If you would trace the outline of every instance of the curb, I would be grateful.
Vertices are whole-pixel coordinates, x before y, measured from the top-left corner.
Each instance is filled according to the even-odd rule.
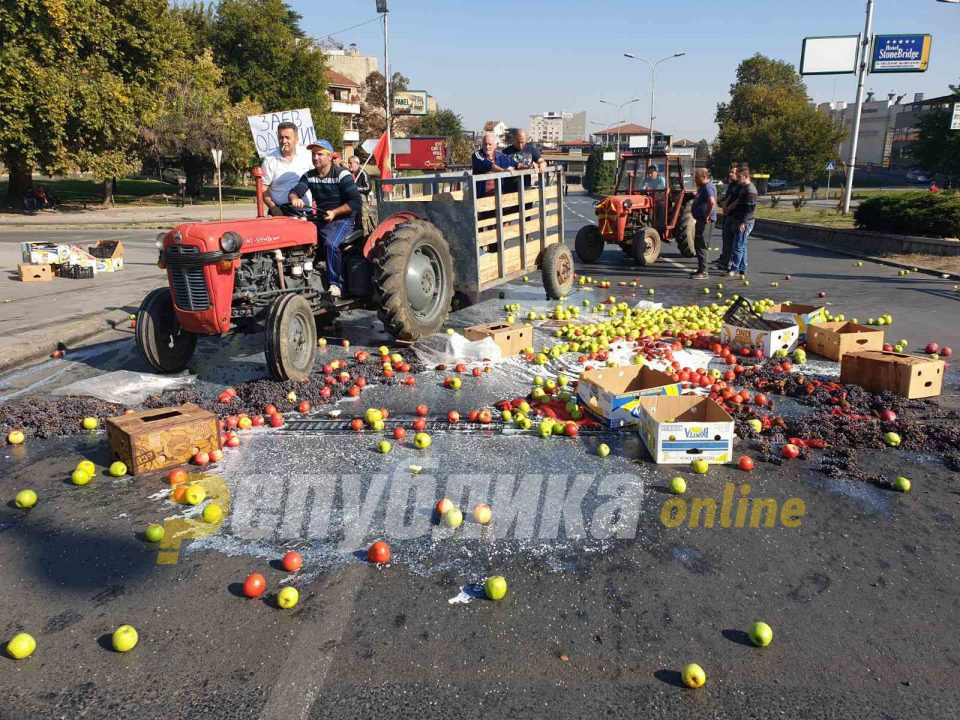
[[[914,267],[919,272],[937,277],[941,279],[960,279],[960,275],[953,274],[934,269],[922,267],[914,264],[908,264],[887,260],[883,258],[869,255],[856,253],[812,241],[792,239],[766,233],[755,233],[752,237],[780,242],[800,247],[809,247],[824,250],[836,254],[869,261],[874,263],[913,271]]]
[[[51,333],[34,343],[26,344],[19,350],[16,345],[10,353],[0,352],[0,372],[7,372],[31,361],[46,357],[61,345],[69,346],[83,341],[110,329],[115,328],[123,322],[129,321],[129,314],[122,310],[113,310],[107,313],[93,316],[77,323],[64,335],[56,337]]]

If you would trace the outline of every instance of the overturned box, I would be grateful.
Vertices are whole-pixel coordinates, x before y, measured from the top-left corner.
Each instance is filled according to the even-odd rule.
[[[773,357],[778,350],[789,352],[797,347],[799,335],[799,327],[794,321],[774,320],[765,319],[753,312],[752,305],[748,299],[740,297],[736,300],[724,315],[720,342],[737,346],[743,346],[761,349],[765,357]]]
[[[594,419],[609,428],[619,427],[637,422],[639,410],[637,401],[642,397],[660,395],[679,396],[682,386],[665,373],[645,366],[624,366],[618,367],[587,370],[580,374],[577,390],[579,401]]]
[[[67,262],[69,251],[68,245],[58,245],[47,242],[39,242],[29,241],[20,243],[22,259],[25,264],[51,264],[55,265]]]
[[[763,319],[794,323],[799,327],[798,341],[803,342],[808,339],[808,326],[812,323],[826,322],[826,315],[824,306],[814,306],[789,303],[780,303],[772,306],[762,313]]]
[[[112,455],[126,464],[130,473],[136,475],[157,471],[188,462],[198,452],[207,452],[220,448],[217,420],[213,414],[191,403],[177,407],[153,409],[107,419],[106,427]]]
[[[521,353],[523,349],[533,344],[533,327],[528,324],[492,323],[467,327],[462,334],[470,341],[482,340],[487,337],[491,337],[501,349],[504,356],[515,355]]]
[[[867,350],[846,353],[842,356],[840,382],[844,384],[856,384],[872,392],[890,391],[910,399],[940,396],[945,368],[945,361],[893,352]]]
[[[88,246],[88,253],[96,258],[107,259],[111,259],[122,258],[124,250],[121,240],[98,240],[95,246]]]
[[[734,435],[734,420],[719,404],[709,398],[693,395],[675,397],[667,396],[638,398],[638,431],[654,462],[664,464],[688,463],[695,459],[703,459],[710,463],[720,464],[731,461]]]
[[[839,362],[842,356],[850,352],[868,350],[882,350],[884,339],[884,330],[849,322],[817,322],[808,326],[806,346],[807,350],[816,354]]]
[[[19,278],[21,282],[42,282],[51,281],[53,278],[52,268],[50,264],[18,264]]]

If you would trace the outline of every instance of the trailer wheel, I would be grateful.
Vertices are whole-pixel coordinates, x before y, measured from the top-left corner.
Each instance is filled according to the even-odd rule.
[[[159,288],[150,292],[144,299],[137,314],[136,331],[135,335],[137,347],[144,360],[157,371],[163,373],[171,373],[183,370],[188,364],[195,350],[198,338],[196,334],[185,330],[180,326],[174,307],[170,288]]]
[[[273,378],[280,381],[291,380],[303,380],[309,377],[313,367],[317,343],[317,335],[316,322],[313,311],[308,301],[300,295],[287,294],[273,301],[269,306],[265,327],[265,353],[267,366]]]
[[[605,243],[600,234],[597,226],[592,224],[582,227],[578,232],[575,239],[575,250],[578,258],[585,263],[592,263],[597,261],[601,256],[603,252]]]
[[[555,300],[569,295],[573,285],[574,267],[572,254],[567,246],[561,243],[556,243],[547,247],[543,254],[541,262],[541,269],[543,284],[548,298]]]
[[[375,266],[375,300],[378,306],[378,315],[386,330],[398,339],[410,341],[438,332],[448,316],[454,291],[455,278],[449,245],[438,228],[425,220],[413,220],[398,227],[376,245],[373,255]]]
[[[661,240],[660,235],[655,228],[647,227],[634,236],[632,244],[634,261],[637,265],[642,266],[653,264],[659,258],[661,247]]]
[[[690,258],[696,256],[695,239],[695,219],[692,214],[692,202],[688,201],[684,205],[677,228],[676,237],[677,246],[682,257]]]

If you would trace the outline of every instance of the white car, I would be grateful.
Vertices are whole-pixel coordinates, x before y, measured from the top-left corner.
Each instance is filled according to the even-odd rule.
[[[786,181],[779,179],[770,179],[767,184],[767,190],[784,190],[788,187]]]

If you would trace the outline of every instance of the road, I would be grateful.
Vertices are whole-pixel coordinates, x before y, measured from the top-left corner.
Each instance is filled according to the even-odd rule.
[[[720,499],[725,482],[750,482],[753,497],[803,500],[807,511],[798,528],[666,527],[660,520],[668,482],[679,468],[649,463],[635,434],[604,434],[613,451],[605,460],[596,457],[597,436],[548,440],[493,431],[435,433],[430,451],[397,445],[389,456],[375,453],[375,435],[254,431],[216,469],[231,489],[229,520],[215,535],[183,544],[176,565],[156,565],[157,549],[141,538],[146,524],[184,514],[166,501],[164,477],[112,479],[101,475],[82,489],[68,483],[69,471],[85,456],[103,467],[108,455],[102,432],[40,441],[0,452],[0,495],[6,503],[21,487],[35,487],[42,500],[28,514],[6,505],[0,508],[0,593],[6,637],[26,629],[38,639],[38,651],[27,661],[1,663],[2,718],[106,717],[169,718],[513,717],[944,718],[955,715],[960,647],[957,476],[927,455],[871,449],[860,453],[864,467],[915,478],[911,494],[897,494],[856,480],[828,478],[811,462],[759,466],[750,476],[726,466],[689,479],[689,496]],[[834,313],[895,316],[891,333],[918,345],[930,340],[960,346],[953,284],[930,276],[898,277],[893,269],[760,239],[750,240],[750,293],[803,302],[824,291]],[[346,418],[382,404],[407,423],[420,402],[437,418],[529,390],[529,365],[509,362],[454,394],[437,386],[440,373],[424,372],[415,388],[377,385],[365,391],[359,405],[341,404]],[[0,377],[3,403],[46,398],[58,386],[122,369],[141,370],[128,330],[96,337],[64,361],[48,361]],[[633,268],[618,249],[610,247],[598,263],[577,271],[613,282],[609,293],[631,303],[647,298],[670,305],[704,301],[703,285],[687,279],[693,261],[669,255],[651,268]],[[193,368],[207,392],[263,375],[258,337],[203,343]],[[481,532],[469,522],[454,533],[427,525],[427,509],[440,494],[467,496],[493,502],[494,524]],[[501,317],[504,302],[546,308],[533,280],[451,316],[454,328]],[[449,602],[491,573],[506,576],[510,588],[504,601]],[[369,314],[346,317],[343,330],[353,350],[386,342]],[[396,523],[390,539],[395,561],[381,569],[361,561],[364,548]],[[127,655],[109,651],[109,632],[125,622],[138,628],[141,644]],[[567,243],[592,213],[592,200],[574,195],[567,200]],[[750,646],[743,632],[757,618],[774,627],[775,642],[764,650]],[[708,685],[697,692],[679,687],[679,670],[688,661],[704,666]],[[269,583],[266,601],[240,598],[239,585],[254,570]],[[287,583],[300,589],[300,603],[290,612],[276,609],[272,593]],[[304,554],[304,572],[290,576],[276,561],[294,547]],[[958,406],[957,376],[950,371],[943,405]],[[709,280],[710,292],[742,292],[729,278]],[[597,292],[576,291],[570,303],[596,298]],[[324,360],[347,354],[330,345]],[[550,338],[538,329],[537,346]]]

